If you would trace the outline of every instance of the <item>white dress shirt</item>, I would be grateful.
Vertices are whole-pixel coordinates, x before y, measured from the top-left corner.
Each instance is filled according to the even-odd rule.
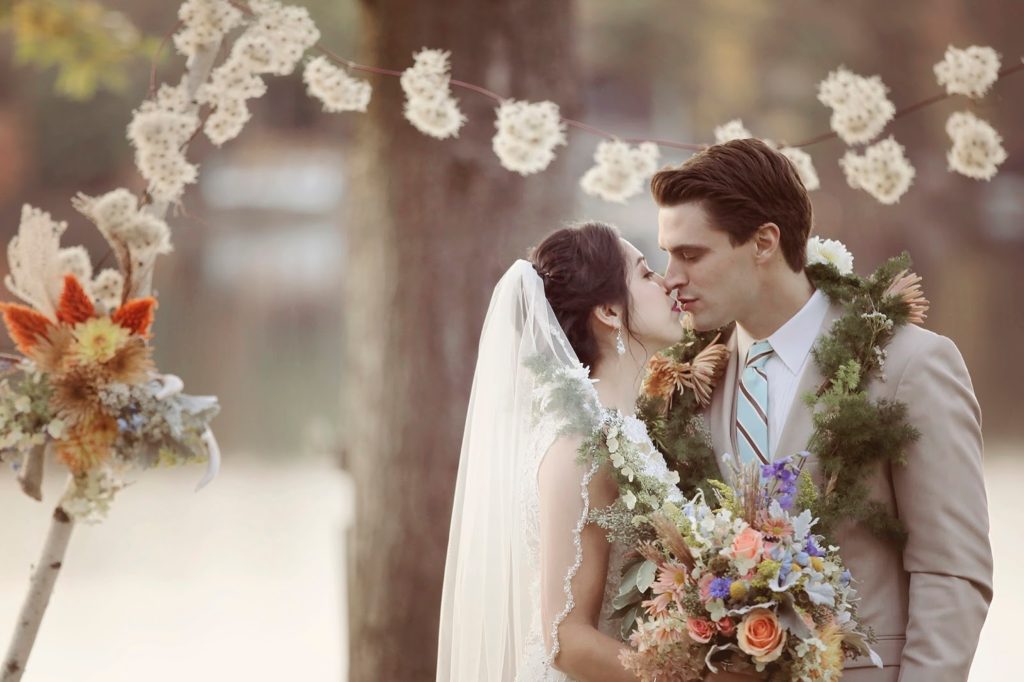
[[[767,339],[775,353],[768,358],[764,367],[768,385],[768,418],[769,456],[773,457],[785,422],[796,397],[795,393],[805,366],[811,359],[811,351],[830,305],[828,298],[820,291],[816,290],[802,308]],[[737,324],[737,349],[739,362],[745,363],[748,349],[757,341],[741,326]]]

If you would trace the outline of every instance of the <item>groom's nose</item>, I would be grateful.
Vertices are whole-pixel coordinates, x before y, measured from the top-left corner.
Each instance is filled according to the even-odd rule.
[[[670,290],[677,290],[688,283],[688,279],[683,268],[678,264],[670,261],[663,277],[665,287]]]

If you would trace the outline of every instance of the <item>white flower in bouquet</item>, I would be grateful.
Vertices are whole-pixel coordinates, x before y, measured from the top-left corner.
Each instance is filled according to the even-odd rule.
[[[548,101],[533,103],[523,101],[507,100],[498,108],[496,122],[497,132],[492,141],[492,147],[503,167],[525,176],[545,170],[555,158],[554,148],[566,144],[566,125],[561,121],[558,104]]]
[[[135,162],[142,176],[147,180],[149,193],[158,201],[172,202],[179,199],[186,185],[196,182],[198,175],[198,168],[186,160],[183,148],[199,124],[199,120],[189,101],[183,86],[170,86],[165,84],[160,88],[155,99],[145,101],[134,113],[127,130],[128,138],[135,150]]]
[[[304,70],[303,77],[309,94],[322,102],[324,111],[333,113],[349,111],[365,112],[370,101],[372,88],[367,81],[351,77],[346,71],[332,64],[326,57],[318,56],[308,62]]]
[[[450,93],[449,52],[433,49],[423,49],[414,55],[414,64],[403,72],[400,78],[400,83],[406,98],[404,108],[404,114],[407,120],[422,133],[440,139],[457,137],[458,132],[467,119],[458,108],[458,103]]]
[[[173,250],[170,240],[170,231],[165,221],[139,208],[137,198],[125,188],[119,188],[94,198],[79,194],[73,203],[77,209],[93,221],[103,236],[113,242],[122,244],[129,248],[133,255],[148,254],[165,254]]]
[[[599,144],[594,156],[596,164],[585,173],[580,182],[581,187],[585,193],[610,201],[623,203],[627,199],[642,192],[644,182],[656,169],[659,156],[659,149],[655,143],[643,143],[635,147],[619,140],[605,140]]]
[[[722,143],[734,140],[751,138],[754,136],[744,126],[741,119],[735,119],[716,127],[714,132],[716,143]]]
[[[892,204],[898,202],[901,196],[908,190],[915,175],[914,169],[904,155],[904,148],[892,136],[865,149],[864,155],[859,155],[852,151],[847,152],[840,161],[848,183],[852,188],[865,190],[883,204]]]
[[[820,264],[827,264],[836,267],[839,272],[844,275],[852,274],[854,257],[843,243],[837,240],[825,239],[816,236],[810,238],[807,243],[807,265]]]
[[[1007,154],[1002,145],[1002,139],[998,132],[987,122],[978,118],[974,114],[965,111],[952,114],[946,123],[946,130],[953,142],[947,156],[950,169],[971,178],[989,180],[998,172],[998,167],[1007,159]]]
[[[71,246],[73,247],[63,248],[58,251],[59,267],[61,274],[72,274],[80,282],[85,283],[92,279],[93,273],[92,263],[87,250],[81,246]]]
[[[52,319],[55,318],[56,306],[62,291],[62,273],[60,255],[60,238],[67,228],[66,221],[55,221],[49,213],[25,204],[22,209],[18,232],[10,241],[8,247],[9,274],[4,277],[4,284],[11,293]]]
[[[173,37],[174,43],[179,53],[189,57],[193,57],[200,46],[215,45],[230,31],[241,23],[243,14],[226,0],[185,0],[179,8],[178,16],[183,26]]]
[[[992,47],[972,46],[965,49],[960,49],[949,46],[942,61],[934,65],[934,70],[938,84],[945,87],[947,94],[959,94],[974,98],[982,97],[997,79],[1000,65],[1000,57]]]
[[[820,181],[812,160],[810,155],[806,152],[800,149],[792,147],[784,147],[778,150],[778,151],[792,162],[796,169],[801,181],[804,185],[807,191],[813,191],[820,188]]]
[[[89,292],[95,301],[102,304],[105,309],[109,311],[117,308],[121,302],[124,283],[124,277],[118,269],[108,268],[101,271],[92,281]]]
[[[838,68],[819,84],[818,100],[833,110],[830,122],[831,128],[848,144],[859,144],[869,142],[878,136],[895,113],[895,107],[887,97],[888,89],[878,76],[866,77],[855,74],[844,68]]]

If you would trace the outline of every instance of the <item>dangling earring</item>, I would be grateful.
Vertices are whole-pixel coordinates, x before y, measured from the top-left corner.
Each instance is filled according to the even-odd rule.
[[[625,354],[626,350],[622,334],[621,328],[617,329],[616,346],[617,355],[621,356]]]

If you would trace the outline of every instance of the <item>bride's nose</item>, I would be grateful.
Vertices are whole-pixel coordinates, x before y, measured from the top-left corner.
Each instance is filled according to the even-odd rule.
[[[655,280],[664,291],[666,295],[670,295],[672,291],[666,284],[664,277],[658,273],[654,273],[653,277]]]

